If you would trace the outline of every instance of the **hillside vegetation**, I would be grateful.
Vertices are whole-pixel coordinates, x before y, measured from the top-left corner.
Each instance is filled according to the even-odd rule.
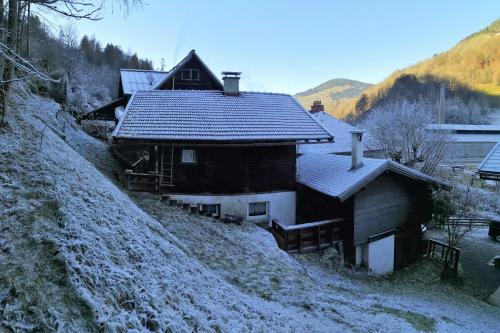
[[[497,308],[458,291],[454,286],[432,281],[435,275],[426,270],[421,275],[404,271],[397,279],[357,278],[347,278],[335,270],[324,271],[314,265],[301,262],[279,250],[271,234],[253,224],[227,225],[209,218],[190,214],[179,208],[170,207],[160,202],[156,196],[135,194],[131,196],[116,182],[113,159],[106,144],[88,136],[75,125],[74,119],[51,100],[38,97],[23,90],[14,98],[15,106],[8,116],[8,125],[0,131],[0,201],[1,230],[0,247],[0,332],[344,332],[415,332],[420,331],[467,332],[471,331],[494,332],[500,327]],[[418,273],[423,265],[412,270]]]
[[[476,119],[470,122],[478,123],[484,122],[488,113],[500,107],[500,18],[484,29],[469,36],[449,50],[405,69],[397,71],[380,83],[369,88],[357,98],[340,100],[334,107],[328,107],[326,111],[340,118],[359,118],[374,107],[396,99],[423,100],[430,104],[436,104],[439,97],[439,86],[441,82],[445,82],[446,90],[446,99],[448,107],[449,122],[467,122],[471,120],[459,114],[474,108],[482,120]]]
[[[307,109],[312,105],[314,101],[319,100],[321,101],[327,111],[334,110],[347,101],[352,100],[359,96],[368,88],[372,86],[372,84],[348,79],[337,78],[324,82],[316,87],[297,94],[295,95],[299,102]]]

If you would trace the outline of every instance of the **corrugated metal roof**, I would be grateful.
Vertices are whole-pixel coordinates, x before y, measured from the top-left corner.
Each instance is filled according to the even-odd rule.
[[[472,131],[470,132],[479,131],[496,132],[500,132],[500,125],[479,125],[457,124],[431,124],[430,126],[429,124],[429,129],[443,130],[462,131]]]
[[[303,154],[308,153],[350,153],[352,149],[351,130],[359,130],[345,122],[341,121],[330,115],[324,112],[320,112],[316,113],[311,113],[312,117],[322,126],[327,130],[335,135],[335,142],[310,145],[299,145],[299,153]],[[366,133],[363,138],[365,149],[370,151],[377,150],[376,143],[374,139],[367,133]]]
[[[490,153],[488,154],[479,167],[479,173],[487,173],[489,174],[500,175],[500,143],[497,143]]]
[[[446,184],[434,178],[394,162],[382,159],[364,158],[362,166],[355,170],[351,170],[351,157],[347,156],[328,154],[320,154],[310,153],[303,155],[297,159],[297,181],[302,184],[322,193],[335,197],[342,201],[346,200],[357,192],[384,172],[389,170],[414,179],[427,182],[437,186],[447,187]]]
[[[451,142],[455,142],[459,143],[463,142],[484,143],[493,143],[500,142],[500,133],[498,134],[451,134],[449,140]]]
[[[150,91],[138,91],[131,97],[124,116],[113,133],[114,138],[138,140],[195,141],[286,141],[309,140],[331,140],[332,136],[313,119],[290,95],[280,94],[243,92],[238,96],[226,96],[220,91],[182,90],[154,90]]]
[[[123,93],[128,95],[140,90],[151,90],[161,81],[168,75],[168,72],[149,70],[124,69],[120,69],[120,73],[123,90]]]

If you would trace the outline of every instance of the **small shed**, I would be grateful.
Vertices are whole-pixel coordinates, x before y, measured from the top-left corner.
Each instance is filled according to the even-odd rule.
[[[343,232],[346,256],[358,265],[365,265],[374,271],[383,274],[406,266],[420,257],[421,227],[430,221],[432,212],[432,189],[446,185],[434,178],[391,161],[381,159],[363,158],[361,153],[354,148],[352,157],[327,154],[303,154],[297,161],[298,182],[297,199],[297,215],[299,221],[323,220],[337,218],[343,218],[348,221]],[[352,136],[363,136],[357,130]]]
[[[496,181],[496,185],[497,199],[498,205],[500,205],[500,143],[497,143],[490,152],[485,158],[480,165],[477,172],[481,179]]]

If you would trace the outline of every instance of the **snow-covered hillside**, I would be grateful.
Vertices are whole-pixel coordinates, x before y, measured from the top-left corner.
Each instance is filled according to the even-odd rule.
[[[279,250],[270,234],[254,225],[229,226],[208,218],[190,215],[182,210],[167,206],[151,195],[129,195],[114,181],[117,168],[105,144],[86,135],[51,101],[23,93],[16,97],[16,107],[8,115],[9,126],[0,133],[0,331],[118,332],[131,331],[180,332],[200,331],[225,332],[255,331],[312,332],[355,331],[359,332],[472,331],[494,332],[500,330],[500,310],[469,296],[457,294],[452,287],[431,285],[426,288],[381,281],[372,285],[291,257]]]

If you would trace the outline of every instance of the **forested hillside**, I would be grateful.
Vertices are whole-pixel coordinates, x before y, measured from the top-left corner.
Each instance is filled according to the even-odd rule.
[[[297,98],[303,106],[307,109],[311,106],[314,101],[321,100],[327,111],[333,110],[338,106],[340,101],[355,98],[359,96],[368,88],[373,85],[368,83],[347,79],[337,78],[324,82],[316,87],[297,94],[296,95]]]
[[[326,110],[338,117],[345,118],[358,119],[373,108],[397,99],[420,100],[432,105],[436,105],[439,98],[439,88],[442,81],[446,88],[446,97],[445,109],[447,116],[446,122],[473,123],[487,123],[491,114],[500,107],[500,20],[497,20],[486,28],[467,37],[448,51],[435,55],[431,58],[405,69],[397,71],[382,82],[368,89],[358,98],[341,100],[334,108]]]
[[[95,36],[81,38],[71,23],[59,28],[50,19],[50,13],[81,19],[98,20],[100,7],[86,1],[62,0],[57,1],[11,0],[0,2],[0,51],[3,57],[0,63],[0,126],[2,122],[4,112],[9,106],[8,101],[12,83],[18,81],[29,81],[32,91],[43,96],[51,97],[74,114],[86,112],[109,101],[117,95],[117,91],[120,67],[147,69],[152,69],[153,64],[150,60],[141,58],[136,54],[125,52],[117,45],[109,44],[102,46]],[[122,7],[129,6],[139,0],[124,0],[123,3],[119,2]]]
[[[70,106],[78,113],[89,111],[115,98],[118,92],[119,68],[153,69],[153,63],[147,59],[142,59],[136,54],[125,53],[119,46],[108,43],[103,47],[94,36],[90,37],[85,35],[79,41],[77,32],[70,25],[61,28],[56,37],[37,17],[33,17],[30,23],[33,28],[30,38],[31,48],[29,58],[35,60],[38,65],[47,72],[50,77],[61,80],[59,83],[53,83],[39,82],[36,87],[42,95],[47,94],[61,104]],[[21,47],[21,54],[28,56],[27,51]]]

